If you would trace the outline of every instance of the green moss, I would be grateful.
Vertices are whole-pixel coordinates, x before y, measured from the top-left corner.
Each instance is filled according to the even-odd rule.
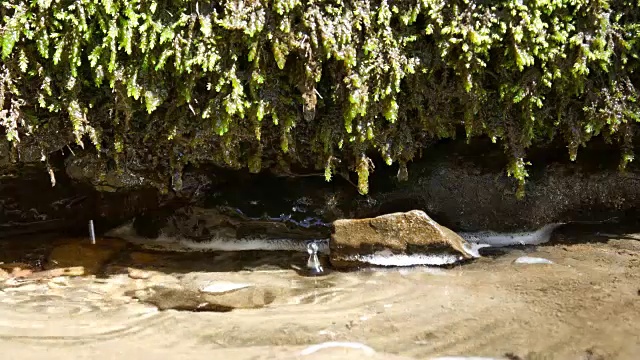
[[[512,160],[505,170],[523,185],[527,175],[526,149],[536,142],[560,136],[567,142],[569,158],[575,159],[580,147],[599,134],[621,145],[621,168],[633,160],[632,125],[640,119],[637,90],[640,85],[640,2],[636,0],[544,0],[529,2],[513,0],[393,1],[331,1],[261,0],[202,2],[187,0],[167,2],[132,0],[25,1],[9,0],[0,5],[0,119],[6,138],[18,146],[21,136],[32,135],[44,150],[52,143],[66,143],[42,134],[55,134],[84,146],[88,140],[106,160],[123,161],[133,154],[148,153],[169,183],[176,178],[173,154],[180,153],[178,170],[188,163],[213,162],[234,168],[249,167],[252,173],[273,165],[276,158],[324,169],[328,180],[334,171],[351,170],[358,174],[360,192],[366,193],[371,161],[365,155],[374,149],[388,165],[399,161],[402,167],[424,146],[424,139],[454,137],[459,126],[470,136],[488,136],[501,143]]]

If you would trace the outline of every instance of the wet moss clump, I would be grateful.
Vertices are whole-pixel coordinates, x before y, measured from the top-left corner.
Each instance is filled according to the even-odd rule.
[[[597,134],[621,145],[621,168],[633,159],[633,124],[640,119],[638,103],[640,32],[640,0],[493,0],[414,1],[360,0],[259,0],[203,2],[190,0],[159,1],[141,0],[5,0],[0,7],[0,120],[6,138],[18,153],[26,137],[42,154],[43,159],[70,146],[90,151],[113,167],[126,171],[128,163],[144,164],[173,188],[180,188],[182,168],[190,164],[211,163],[258,172],[267,168],[286,173],[290,166],[323,170],[327,181],[336,173],[357,172],[359,192],[366,194],[375,156],[389,164],[399,163],[399,178],[407,178],[406,165],[435,139],[456,137],[456,129],[464,127],[467,137],[486,136],[501,144],[511,160],[506,169],[522,186],[527,176],[527,147],[559,136],[566,142],[569,158],[575,159],[579,149]]]

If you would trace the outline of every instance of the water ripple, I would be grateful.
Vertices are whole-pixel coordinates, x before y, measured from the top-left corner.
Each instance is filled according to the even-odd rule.
[[[15,288],[10,288],[0,291],[0,339],[6,339],[69,342],[108,339],[142,331],[156,323],[171,316],[171,313],[159,313],[155,308],[141,304],[133,303],[123,297],[113,297],[92,291],[88,288],[52,289],[45,285],[32,285]]]

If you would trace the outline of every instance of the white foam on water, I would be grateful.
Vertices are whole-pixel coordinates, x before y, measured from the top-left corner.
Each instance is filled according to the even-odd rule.
[[[407,276],[418,273],[425,273],[430,275],[441,276],[447,276],[449,273],[441,268],[442,267],[424,265],[416,268],[414,267],[400,267],[399,269],[385,268],[379,268],[374,271],[396,271],[403,276]]]
[[[348,348],[360,350],[364,352],[368,355],[372,355],[376,353],[374,349],[368,346],[361,343],[353,342],[327,342],[323,343],[312,345],[308,347],[301,351],[301,355],[309,355],[313,353],[323,349],[339,347],[344,348]]]
[[[106,236],[126,238],[136,234],[134,229],[133,228],[133,222],[129,222],[120,226],[107,231]]]
[[[219,237],[212,237],[210,240],[198,241],[182,237],[174,237],[161,234],[155,239],[146,239],[138,236],[132,224],[133,223],[129,223],[109,231],[106,235],[122,238],[135,244],[156,249],[175,251],[248,251],[252,250],[275,251],[292,251],[307,252],[307,244],[310,240],[276,239],[250,238],[239,239]],[[319,253],[329,253],[328,239],[316,239]]]
[[[544,226],[536,231],[528,232],[500,233],[490,231],[472,232],[462,232],[458,234],[466,240],[471,243],[487,245],[494,247],[500,247],[518,245],[539,245],[548,242],[554,230],[565,223],[552,223]]]
[[[463,243],[463,247],[469,255],[470,255],[475,258],[480,258],[481,256],[479,252],[480,249],[492,246],[488,244],[481,244],[470,242],[468,243]]]
[[[544,258],[536,257],[523,256],[518,258],[514,261],[514,263],[519,264],[553,264],[553,261]]]
[[[405,254],[394,254],[389,250],[383,250],[372,254],[360,255],[353,255],[345,258],[345,260],[359,262],[379,266],[393,266],[400,267],[405,266],[428,265],[439,265],[437,266],[452,264],[462,260],[464,258],[460,255],[442,254],[413,254],[409,255]]]
[[[275,251],[292,251],[307,252],[307,241],[302,240],[280,239],[261,239],[257,238],[253,239],[249,238],[241,239],[212,238],[206,241],[195,241],[187,239],[179,240],[179,244],[189,249],[211,251],[247,251],[252,250]],[[319,253],[329,253],[328,241],[327,239],[316,241]]]

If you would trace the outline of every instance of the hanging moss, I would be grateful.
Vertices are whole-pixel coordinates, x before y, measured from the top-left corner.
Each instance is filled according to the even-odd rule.
[[[559,136],[567,143],[569,157],[575,160],[580,146],[585,146],[591,137],[601,135],[621,145],[621,168],[633,159],[632,124],[640,119],[637,90],[640,85],[640,1],[636,0],[495,0],[412,1],[362,0],[333,1],[261,0],[203,2],[184,0],[159,2],[146,0],[6,1],[0,6],[0,119],[6,138],[19,147],[21,137],[31,135],[43,150],[70,138],[83,147],[89,140],[99,154],[118,163],[143,152],[166,173],[167,184],[180,182],[178,173],[187,163],[214,162],[235,168],[246,166],[253,172],[272,166],[281,156],[307,166],[324,167],[327,180],[338,167],[358,173],[360,193],[366,193],[372,162],[367,156],[377,151],[387,164],[401,163],[401,178],[407,178],[405,165],[424,145],[423,139],[453,137],[460,126],[471,136],[488,136],[501,144],[512,160],[505,170],[523,185],[527,175],[526,149],[535,142]]]

